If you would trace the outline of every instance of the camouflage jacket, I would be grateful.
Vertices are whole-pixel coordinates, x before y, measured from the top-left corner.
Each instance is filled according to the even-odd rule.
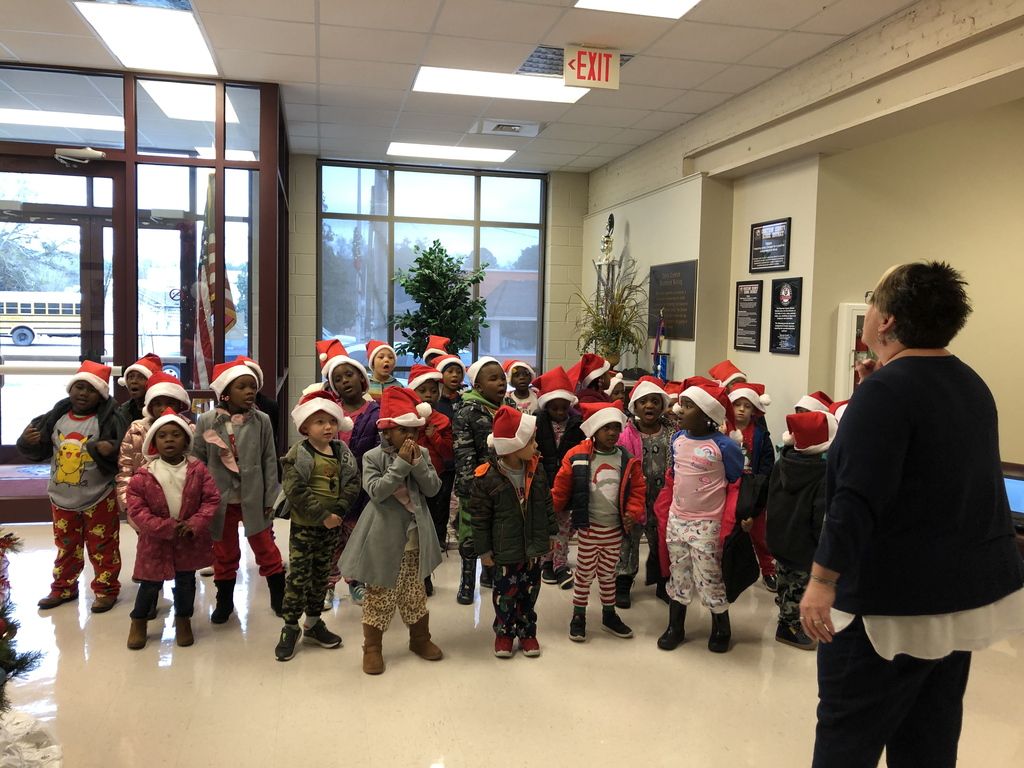
[[[454,444],[454,455],[456,474],[455,493],[458,498],[467,500],[471,497],[476,467],[486,463],[495,455],[486,440],[493,430],[494,414],[500,406],[489,402],[473,389],[463,394],[461,404],[456,412],[452,425]],[[512,404],[506,397],[502,404]]]

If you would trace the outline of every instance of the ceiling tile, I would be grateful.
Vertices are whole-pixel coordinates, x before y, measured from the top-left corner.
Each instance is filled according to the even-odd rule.
[[[445,0],[444,7],[434,29],[434,34],[480,39],[532,44],[536,45],[564,11],[559,8],[508,2],[504,0]]]
[[[297,103],[286,103],[283,106],[286,117],[289,121],[307,121],[316,122],[317,118],[317,105]]]
[[[669,88],[646,87],[642,85],[622,84],[619,90],[593,89],[577,103],[584,105],[599,106],[609,106],[636,109],[658,109],[681,95],[681,90]],[[726,65],[714,65],[723,67]]]
[[[735,94],[704,91],[691,91],[686,92],[680,97],[662,108],[662,111],[680,112],[700,114],[707,111],[732,98]]]
[[[540,134],[539,138],[597,142],[608,141],[610,137],[619,132],[619,129],[615,127],[572,124],[564,122],[559,122],[548,127]]]
[[[17,56],[14,55],[11,51],[1,44],[0,45],[0,59],[11,60],[17,60]]]
[[[120,68],[119,62],[112,56],[98,39],[92,36],[88,37],[53,35],[32,32],[12,31],[0,31],[0,43],[8,49],[21,61],[47,64],[110,68]]]
[[[275,82],[280,81],[299,83],[305,82],[312,83],[316,82],[316,59],[311,56],[295,56],[232,50],[217,50],[216,55],[225,77]]]
[[[392,89],[407,89],[411,86],[416,69],[414,65],[377,62],[365,62],[341,59],[322,59],[320,63],[320,82],[325,84],[346,85]]]
[[[390,128],[384,128],[376,126],[358,125],[344,125],[320,122],[320,136],[324,138],[364,140],[387,140],[390,134]]]
[[[842,39],[842,36],[797,32],[789,32],[759,50],[743,61],[744,64],[784,68],[789,68],[811,57]]]
[[[627,128],[614,135],[611,139],[612,142],[622,144],[629,144],[638,146],[646,143],[661,135],[664,131],[658,130],[646,130],[634,128]]]
[[[681,21],[664,37],[644,51],[645,55],[713,62],[735,63],[740,61],[781,35],[778,31]]]
[[[303,56],[315,52],[315,27],[311,24],[260,19],[256,18],[208,13],[202,16],[203,25],[211,43],[215,49],[229,49]]]
[[[334,147],[343,147],[354,154],[365,156],[376,155],[382,155],[386,152],[389,142],[385,140],[321,140],[321,148],[328,149]]]
[[[554,166],[547,164],[519,162],[515,162],[515,156],[514,156],[502,166],[503,170],[524,172],[529,173],[548,173],[558,170],[559,166]]]
[[[284,101],[305,104],[316,104],[318,99],[316,83],[310,82],[309,83],[303,82],[299,83],[283,82],[280,84],[281,96]]]
[[[518,163],[528,163],[540,166],[545,166],[549,168],[558,168],[574,160],[578,155],[534,152],[527,150],[516,153],[513,157]]]
[[[289,136],[289,147],[293,152],[304,153],[317,153],[319,146],[319,140],[315,138],[293,136]]]
[[[563,154],[576,156],[584,154],[597,146],[598,142],[574,141],[545,138],[537,138],[529,144],[527,150],[533,152],[541,152],[553,154]]]
[[[624,66],[619,78],[622,83],[638,84],[680,89],[691,89],[727,68],[727,64],[641,55]]]
[[[401,128],[396,128],[391,135],[391,141],[445,145],[456,145],[465,137],[465,132],[447,131],[431,131]]]
[[[815,15],[827,4],[827,0],[706,0],[685,15],[688,21],[705,22],[782,30],[791,29]]]
[[[321,85],[319,89],[319,103],[323,105],[374,109],[400,110],[407,94],[407,90],[374,88],[354,86]]]
[[[480,40],[438,35],[432,35],[421,65],[496,72],[514,73],[536,48],[533,44]]]
[[[486,134],[479,134],[467,133],[459,143],[459,146],[504,149],[511,149],[520,150],[533,140],[529,137],[507,136],[501,136]]]
[[[451,115],[408,112],[403,110],[396,127],[401,128],[434,131],[450,131],[464,133],[470,129],[476,121],[476,116]]]
[[[319,135],[317,122],[294,122],[288,121],[287,128],[289,137],[304,137],[315,138]]]
[[[588,156],[600,157],[610,159],[622,156],[636,148],[634,145],[611,143],[602,143],[587,153]]]
[[[651,111],[603,107],[595,107],[583,105],[574,105],[564,117],[565,122],[581,124],[590,124],[604,126],[613,126],[624,128],[634,124],[639,120],[649,115]]]
[[[476,117],[482,113],[492,101],[490,98],[469,96],[428,93],[411,91],[407,96],[404,109],[415,112],[426,113],[464,115]]]
[[[851,35],[886,18],[913,3],[906,0],[840,0],[830,4],[816,16],[797,28],[801,31],[845,35]]]
[[[582,170],[593,170],[606,164],[608,161],[602,158],[587,156],[582,156],[566,164],[566,168]]]
[[[696,114],[676,112],[656,112],[634,124],[631,128],[640,129],[644,129],[665,132],[673,129],[697,116]]]
[[[374,0],[370,2],[354,2],[350,0],[320,0],[320,23],[334,25],[426,33],[430,31],[442,0]]]
[[[733,65],[720,74],[710,79],[700,86],[711,91],[741,93],[764,82],[780,72],[780,69],[764,67],[754,67],[743,65]]]
[[[427,39],[427,35],[419,33],[320,25],[320,53],[321,57],[369,61],[414,64],[418,62]]]
[[[606,12],[573,8],[569,10],[547,34],[542,41],[546,44],[555,46],[576,45],[600,46],[625,52],[635,53],[646,48],[675,24],[677,20],[627,14],[610,14]]]
[[[360,125],[384,127],[389,128],[393,127],[398,117],[398,111],[353,108],[347,107],[333,107],[321,106],[320,111],[320,123],[333,123],[343,125]]]
[[[6,0],[0,4],[0,29],[38,32],[69,35],[88,36],[93,35],[90,27],[67,0],[32,0],[28,2],[21,0]]]
[[[552,122],[563,118],[573,107],[568,104],[506,99],[493,99],[483,114],[488,117],[492,117],[511,121],[524,120],[536,122]]]
[[[191,0],[193,7],[202,14],[207,13],[217,13],[238,16],[243,16],[286,21],[307,22],[311,23],[315,21],[314,0],[289,0],[285,3],[278,0]]]

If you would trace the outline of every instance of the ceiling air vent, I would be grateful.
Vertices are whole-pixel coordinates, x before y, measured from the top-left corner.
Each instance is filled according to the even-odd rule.
[[[563,77],[564,48],[548,46],[538,46],[516,72],[518,74],[524,74]],[[634,54],[620,53],[620,68],[633,58]]]
[[[518,134],[523,130],[523,126],[517,124],[503,123],[499,123],[492,128],[491,132],[496,133],[501,133]]]
[[[530,138],[536,137],[549,123],[543,123],[518,120],[482,118],[470,129],[469,133],[523,137]]]

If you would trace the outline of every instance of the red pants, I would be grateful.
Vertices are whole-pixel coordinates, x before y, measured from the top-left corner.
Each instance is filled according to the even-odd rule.
[[[774,560],[766,544],[766,515],[763,511],[758,517],[754,519],[754,523],[750,533],[755,553],[759,562],[762,576],[775,575],[776,571]]]
[[[212,542],[215,558],[214,569],[214,580],[230,580],[236,578],[241,555],[238,534],[238,527],[242,520],[241,504],[228,504],[226,508],[224,527],[221,540]],[[273,527],[270,526],[257,534],[246,538],[258,565],[260,576],[266,577],[283,571],[282,557],[273,537]]]
[[[77,593],[77,580],[83,569],[86,548],[96,574],[90,586],[97,597],[118,597],[120,587],[118,578],[121,566],[119,551],[119,520],[114,487],[110,493],[94,506],[82,511],[71,511],[62,509],[52,504],[54,538],[57,554],[54,565],[51,595],[67,598]]]

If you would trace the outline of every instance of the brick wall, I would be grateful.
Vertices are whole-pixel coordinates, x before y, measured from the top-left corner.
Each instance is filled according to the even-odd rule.
[[[572,298],[582,284],[583,242],[583,218],[587,212],[589,193],[588,174],[559,172],[549,175],[547,210],[546,257],[544,278],[543,370],[560,365],[567,369],[579,361],[574,330],[577,302]]]
[[[290,335],[288,411],[298,400],[304,387],[319,379],[315,360],[317,289],[317,258],[316,157],[311,155],[292,154],[290,160],[289,205],[290,248],[289,252],[290,294],[289,299]],[[297,433],[291,425],[289,442],[299,439]]]

